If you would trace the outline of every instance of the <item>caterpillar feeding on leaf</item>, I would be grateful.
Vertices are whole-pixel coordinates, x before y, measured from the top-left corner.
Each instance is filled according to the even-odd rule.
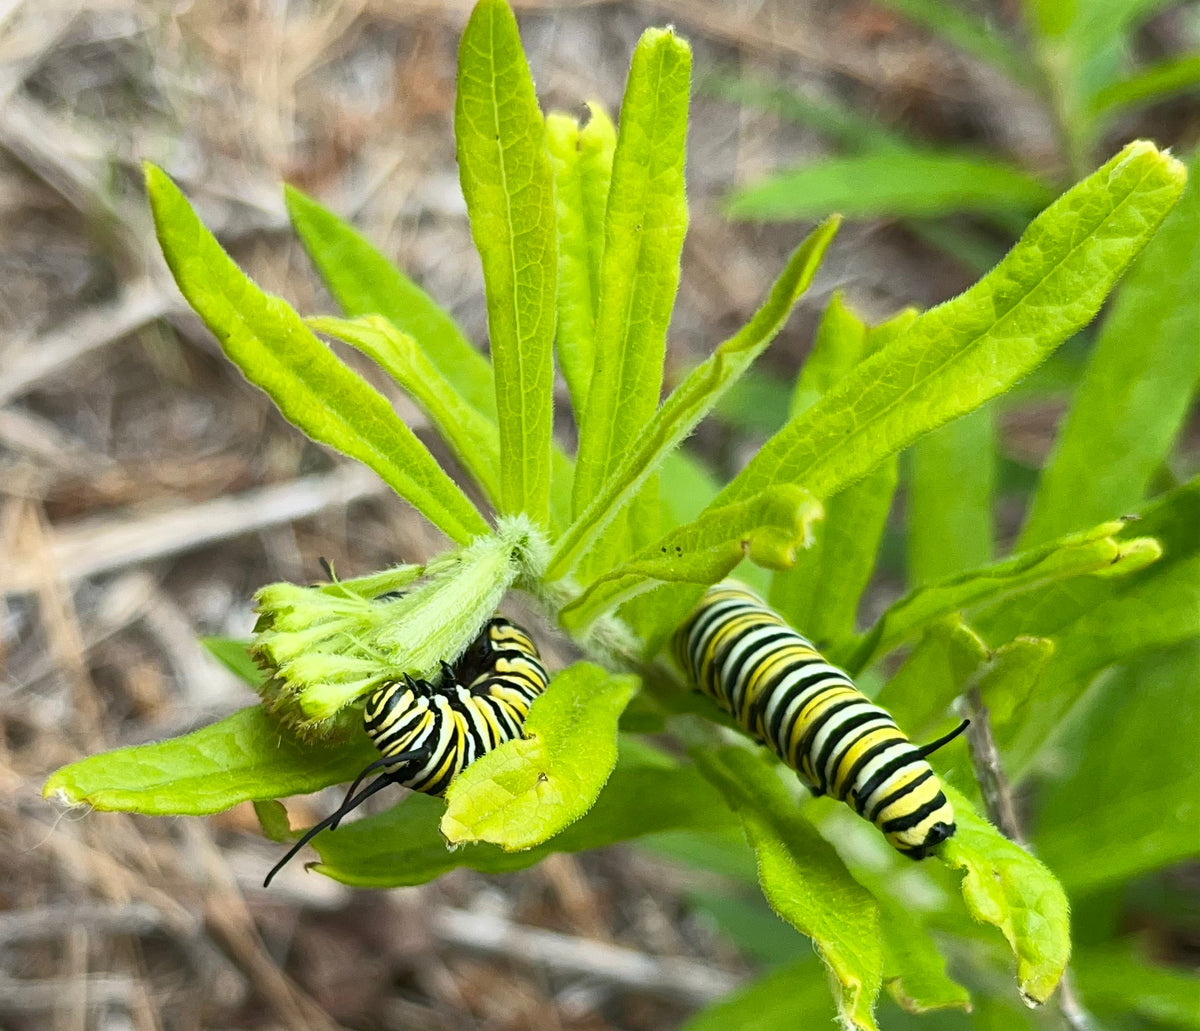
[[[299,850],[324,828],[335,829],[346,815],[388,784],[395,783],[430,795],[442,795],[456,776],[476,759],[506,741],[522,737],[525,719],[533,700],[545,690],[549,679],[534,641],[522,628],[502,617],[493,617],[453,666],[443,661],[440,678],[436,684],[408,677],[382,685],[367,698],[363,714],[365,729],[382,756],[365,768],[354,781],[337,811],[308,830],[266,876],[264,888]],[[375,770],[384,771],[360,792],[361,783]]]
[[[912,858],[921,860],[956,831],[953,811],[926,757],[964,731],[968,721],[923,749],[912,745],[887,712],[862,695],[843,671],[827,663],[811,643],[747,589],[726,582],[710,588],[675,636],[675,656],[693,684],[731,714],[739,725],[789,766],[816,795],[828,794],[850,805],[857,813],[876,825],[895,849]]]

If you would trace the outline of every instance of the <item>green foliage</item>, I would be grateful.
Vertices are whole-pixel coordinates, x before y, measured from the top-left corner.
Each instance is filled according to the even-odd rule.
[[[839,211],[849,217],[901,217],[920,235],[974,266],[977,248],[970,235],[930,220],[953,213],[969,213],[1007,234],[1018,223],[1094,164],[1096,144],[1112,135],[1119,117],[1176,95],[1194,94],[1200,77],[1200,63],[1194,53],[1172,54],[1141,68],[1135,64],[1136,36],[1161,0],[1026,0],[986,23],[960,5],[939,0],[871,0],[894,11],[1013,82],[1041,104],[1061,146],[1059,166],[1065,173],[1054,178],[1054,162],[1042,160],[1037,169],[1021,169],[1011,158],[968,147],[936,149],[920,138],[830,100],[820,104],[777,88],[715,78],[709,89],[732,99],[773,110],[825,135],[838,153],[776,172],[731,194],[726,208],[733,217],[754,220],[800,220]]]
[[[1041,213],[1002,263],[966,292],[920,316],[900,335],[858,365],[819,400],[768,441],[714,503],[728,503],[757,492],[770,483],[797,482],[822,498],[833,495],[927,432],[973,410],[1035,368],[1056,347],[1093,318],[1121,272],[1141,250],[1178,199],[1186,177],[1181,164],[1164,158],[1151,144],[1140,142],[1131,145]]]
[[[855,880],[834,849],[796,809],[794,798],[786,791],[772,763],[739,747],[695,753],[700,771],[720,790],[730,808],[741,818],[746,836],[757,857],[759,884],[775,912],[810,939],[833,977],[839,1017],[849,1026],[866,1030],[877,1028],[872,1013],[882,981],[883,958],[880,937],[878,907],[870,893]]]
[[[1050,188],[1018,170],[991,159],[889,146],[866,155],[829,159],[815,166],[779,174],[759,185],[740,190],[726,207],[730,217],[760,220],[806,219],[838,210],[852,219],[887,214],[930,217],[964,211],[1035,211],[1054,197]]]
[[[555,852],[572,852],[601,847],[651,834],[683,829],[703,832],[729,830],[735,820],[716,792],[691,765],[681,765],[652,750],[622,743],[620,760],[594,806],[585,815],[545,843],[525,851],[511,853],[491,844],[464,845],[451,853],[438,829],[445,807],[441,800],[414,793],[390,810],[340,827],[337,833],[318,836],[313,843],[322,859],[318,869],[344,883],[367,887],[394,887],[424,883],[460,866],[490,874],[522,869]]]
[[[552,113],[546,119],[547,145],[554,171],[559,258],[558,273],[558,326],[556,354],[570,393],[573,408],[577,415],[586,411],[587,394],[595,361],[595,323],[600,294],[601,261],[604,250],[604,218],[609,190],[616,139],[615,127],[600,104],[591,104],[586,125],[567,115]]]
[[[624,708],[639,686],[634,676],[613,676],[591,663],[578,663],[558,674],[530,711],[525,724],[525,739],[507,741],[469,766],[447,792],[447,811],[441,821],[442,834],[451,845],[480,841],[491,842],[508,851],[525,850],[544,843],[586,813],[593,805],[617,761],[617,723]]]
[[[468,22],[460,45],[455,123],[460,180],[470,217],[473,237],[483,263],[499,432],[501,513],[523,512],[542,525],[548,523],[552,418],[552,384],[557,265],[552,171],[544,143],[544,124],[511,10],[500,0],[480,0]]]
[[[690,48],[669,30],[647,30],[635,50],[622,106],[606,208],[599,294],[595,319],[595,353],[586,407],[581,413],[579,450],[573,494],[575,513],[580,514],[605,485],[610,473],[656,411],[659,397],[667,326],[678,283],[680,256],[687,220],[683,175],[691,59]]]
[[[92,756],[56,771],[45,784],[44,794],[71,805],[86,804],[98,810],[135,812],[150,815],[204,815],[221,811],[246,800],[267,800],[315,790],[351,780],[376,754],[368,740],[358,739],[341,743],[304,743],[283,732],[262,706],[253,706],[185,736],[156,743],[128,747]]]
[[[1038,543],[1115,512],[1134,509],[1143,496],[1189,411],[1200,382],[1200,309],[1196,302],[1196,284],[1200,277],[1200,241],[1196,229],[1200,214],[1200,178],[1193,155],[1185,195],[1128,274],[1098,334],[1093,353],[1047,464],[1020,539],[1023,545]],[[1092,460],[1097,453],[1108,456],[1102,464]]]
[[[1016,956],[1018,980],[1023,998],[1031,1004],[1043,1004],[1060,981],[1071,949],[1067,933],[1068,905],[1065,893],[1050,871],[1021,847],[1007,839],[975,813],[967,799],[947,786],[946,792],[954,807],[958,831],[943,847],[942,858],[950,866],[963,870],[962,892],[972,918],[999,927]]]
[[[382,396],[327,350],[286,303],[259,290],[235,265],[196,216],[174,184],[156,167],[146,166],[147,188],[163,254],[182,292],[248,379],[267,393],[288,419],[310,436],[364,462],[452,540],[461,544],[488,530],[487,523]]]
[[[753,864],[762,895],[709,909],[742,929],[775,927],[759,957],[782,966],[690,1022],[689,1028],[847,1026],[1032,1027],[1022,1004],[1049,999],[1070,955],[1067,902],[1102,913],[1105,892],[1196,854],[1197,793],[1195,703],[1200,488],[1170,479],[1171,451],[1196,389],[1196,190],[1169,216],[1184,187],[1184,166],[1147,143],[1135,142],[1045,207],[1007,257],[962,296],[870,327],[836,294],[830,301],[811,357],[787,392],[787,418],[740,474],[724,485],[679,445],[742,379],[807,289],[839,223],[831,217],[799,245],[753,318],[659,402],[665,342],[686,222],[683,175],[691,51],[671,30],[649,30],[637,46],[617,128],[595,103],[588,121],[540,112],[511,11],[499,0],[481,0],[462,37],[456,127],[462,185],[485,276],[492,360],[485,359],[442,309],[342,220],[293,189],[286,198],[298,234],[346,317],[304,319],[238,271],[162,171],[146,171],[161,247],[181,289],[238,365],[304,433],[366,463],[457,546],[427,562],[315,587],[264,586],[253,644],[209,641],[212,652],[260,691],[266,702],[182,738],[88,757],[53,774],[44,791],[64,803],[153,814],[207,814],[250,800],[272,839],[290,833],[276,799],[349,781],[377,755],[360,730],[362,696],[405,673],[426,678],[460,654],[510,589],[522,590],[590,658],[559,673],[529,713],[524,734],[472,763],[441,800],[421,795],[313,838],[321,872],[353,886],[418,885],[460,866],[491,874],[526,867],[545,856],[654,835],[692,862],[738,876]],[[934,859],[915,865],[886,847],[876,829],[828,800],[809,800],[763,751],[730,747],[714,705],[690,693],[658,651],[705,588],[745,563],[775,605],[854,673],[916,739],[944,734],[968,694],[994,758],[971,746],[990,789],[980,793],[960,742],[932,759],[953,799],[959,828]],[[864,153],[843,167],[859,207],[926,212],[980,206],[1010,213],[1043,204],[1053,191],[1012,168],[916,151],[836,111],[823,124]],[[1005,477],[991,406],[1096,314],[1126,269],[1016,547],[1009,553],[992,530]],[[1028,4],[1044,69],[1082,77],[1061,108],[1080,113],[1082,142],[1146,84],[1115,92],[1088,79],[1132,22]],[[1175,973],[1151,970],[1148,995],[1132,1008],[1134,950],[1092,932],[1079,954],[1079,984],[1096,1012],[1176,1028],[1192,1013]],[[480,513],[378,394],[312,333],[316,329],[365,353],[423,408],[491,510]],[[909,592],[860,632],[859,604],[888,542],[886,521],[898,483],[905,488]],[[925,0],[889,0],[889,4],[1017,75],[1008,42]],[[1005,777],[1032,796],[1029,831],[1046,865],[1000,835],[971,805]],[[577,463],[550,439],[554,358],[565,377],[581,436]],[[618,727],[671,733],[688,753],[658,751]],[[1080,363],[1074,355],[1020,389],[1067,383]]]

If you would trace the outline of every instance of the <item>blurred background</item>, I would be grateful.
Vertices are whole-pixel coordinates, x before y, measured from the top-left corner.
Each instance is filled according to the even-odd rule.
[[[253,693],[205,653],[198,636],[249,634],[253,590],[270,580],[318,580],[323,556],[345,577],[433,554],[439,537],[369,473],[301,437],[231,366],[173,288],[154,241],[138,165],[147,158],[169,171],[243,269],[305,314],[333,310],[287,226],[279,182],[295,183],[356,225],[453,314],[474,341],[487,340],[481,278],[458,185],[452,127],[457,39],[471,6],[465,2],[193,2],[0,2],[0,577],[4,600],[0,684],[0,848],[10,871],[0,889],[0,1028],[671,1028],[802,941],[760,907],[741,905],[741,881],[645,847],[556,856],[523,873],[488,878],[460,869],[421,889],[353,892],[293,864],[267,893],[258,886],[281,849],[263,838],[249,806],[206,820],[61,813],[39,796],[47,773],[89,752],[185,733],[255,701]],[[1129,2],[1115,35],[1080,68],[1080,96],[1053,92],[1027,53],[1017,0],[933,4],[771,0],[525,3],[514,4],[543,108],[575,111],[594,98],[616,115],[633,45],[644,28],[671,23],[694,47],[694,99],[687,174],[692,215],[669,342],[669,383],[743,323],[813,219],[835,209],[851,214],[813,288],[756,371],[690,443],[691,454],[720,477],[737,468],[785,417],[790,387],[826,301],[836,288],[868,322],[946,299],[975,281],[1053,195],[1139,135],[1187,154],[1197,142],[1196,4]],[[1022,394],[998,412],[997,534],[1010,541],[1088,347],[1071,342]],[[1150,901],[1145,917],[1170,962],[1194,967],[1200,952],[1194,925]],[[866,619],[904,590],[903,546],[896,529],[866,603]],[[949,152],[973,162],[932,191],[927,156]],[[321,818],[339,792],[289,802],[293,825]],[[840,164],[887,145],[912,155],[911,165]],[[1198,431],[1194,411],[1176,457],[1181,471],[1195,466]],[[1162,875],[1191,898],[1197,870],[1185,864]],[[420,434],[424,417],[398,396],[399,410]],[[552,666],[562,664],[552,634],[538,627]],[[800,168],[809,179],[771,182],[773,172]]]

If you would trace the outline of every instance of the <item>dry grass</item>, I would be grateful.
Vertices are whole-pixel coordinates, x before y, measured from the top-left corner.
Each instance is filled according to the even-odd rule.
[[[641,1029],[673,1026],[718,989],[746,976],[743,959],[686,912],[683,875],[627,850],[553,859],[526,873],[490,879],[460,871],[422,889],[362,894],[292,867],[268,894],[257,886],[276,853],[244,808],[207,820],[59,813],[39,796],[47,773],[84,753],[187,731],[255,700],[196,645],[197,633],[246,635],[252,590],[271,579],[311,580],[325,555],[347,576],[435,551],[437,536],[363,472],[303,439],[231,368],[176,294],[154,245],[138,167],[144,158],[166,167],[245,269],[307,313],[330,307],[287,231],[278,181],[294,181],[355,222],[457,316],[474,340],[485,339],[481,278],[457,185],[452,130],[455,46],[467,3],[330,0],[297,4],[41,0],[0,6],[0,507],[4,617],[0,674],[0,841],[9,872],[0,892],[0,1025],[11,1029],[356,1027]],[[653,3],[518,3],[522,28],[544,104],[567,108],[594,96],[616,109],[631,48],[644,27],[672,20],[696,48],[696,67],[747,70],[903,112],[915,94],[1003,139],[995,82],[887,16],[860,5],[664,0]],[[716,206],[724,189],[817,147],[813,138],[773,117],[700,96],[690,148],[691,229],[672,334],[673,366],[710,347],[748,316],[799,230],[729,226]],[[870,315],[940,299],[963,284],[954,268],[906,263],[913,241],[886,231],[851,228],[769,361],[794,370],[828,290],[845,284]],[[329,798],[292,802],[293,823],[321,816]],[[1034,160],[1047,142],[1034,130],[1020,141]],[[473,949],[462,932],[464,912],[479,930]],[[420,414],[397,402],[420,431]]]

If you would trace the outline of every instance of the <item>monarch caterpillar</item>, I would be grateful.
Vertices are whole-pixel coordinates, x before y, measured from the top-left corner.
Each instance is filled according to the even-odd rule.
[[[731,714],[739,725],[795,771],[817,796],[827,793],[849,805],[877,826],[897,851],[919,860],[956,832],[953,810],[925,757],[966,729],[966,721],[951,733],[923,748],[913,746],[888,713],[861,695],[844,672],[828,664],[814,646],[748,590],[730,583],[712,586],[675,636],[676,657],[694,685]]]
[[[454,665],[443,662],[438,684],[405,676],[402,681],[386,682],[368,697],[364,710],[364,728],[382,755],[359,774],[336,812],[308,830],[266,876],[264,887],[303,846],[324,828],[335,829],[342,818],[387,784],[394,783],[431,795],[441,795],[465,767],[503,742],[520,737],[532,701],[545,690],[549,678],[532,638],[521,628],[504,618],[493,617]],[[385,771],[364,789],[358,790],[364,779],[377,769]]]

